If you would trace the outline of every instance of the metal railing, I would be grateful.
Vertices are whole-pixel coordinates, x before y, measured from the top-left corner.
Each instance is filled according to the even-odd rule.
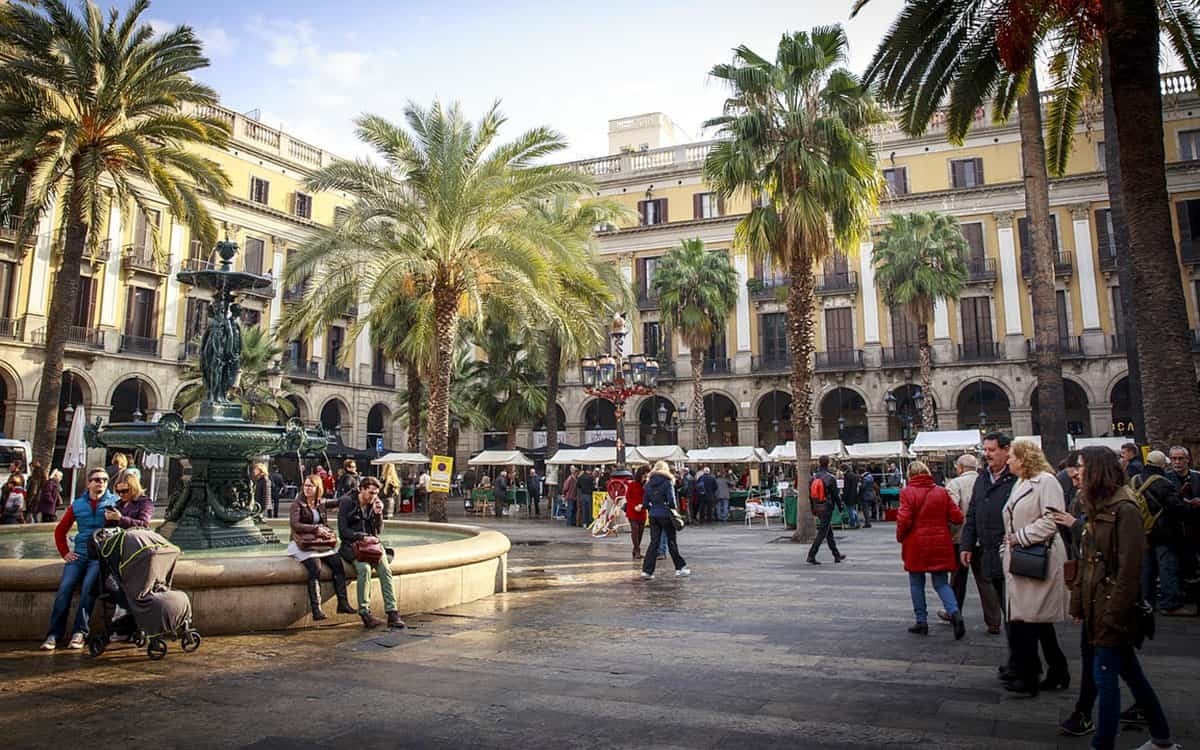
[[[819,371],[842,370],[860,370],[865,368],[863,349],[849,349],[847,350],[834,350],[815,353],[815,369]]]
[[[396,384],[396,378],[394,373],[372,371],[372,378],[371,382],[372,386],[379,387],[394,388]]]
[[[782,278],[755,278],[752,285],[748,286],[750,297],[755,300],[773,299],[777,299],[782,290],[790,288],[790,279]]]
[[[993,258],[968,258],[964,261],[966,266],[968,277],[968,283],[989,283],[994,282],[997,278],[997,261]]]
[[[283,364],[283,370],[293,379],[308,379],[315,380],[319,379],[319,363],[311,360],[304,360],[288,359]]]
[[[957,345],[957,358],[959,362],[997,361],[1001,359],[1001,348],[999,342],[973,342]]]
[[[347,367],[340,367],[332,363],[326,364],[325,380],[341,382],[349,382],[350,378],[350,369]]]
[[[67,341],[67,346],[97,350],[103,350],[105,346],[105,332],[99,328],[71,325],[68,330]],[[47,331],[44,327],[33,332],[31,339],[33,344],[45,345]]]
[[[652,290],[648,289],[639,289],[637,293],[637,302],[639,310],[645,310],[656,309],[660,306],[659,295]]]
[[[168,275],[170,266],[170,256],[156,255],[153,247],[131,244],[124,247],[121,259],[122,268],[128,270],[138,270],[157,275]]]
[[[1060,277],[1070,276],[1073,271],[1073,259],[1071,253],[1067,252],[1058,252],[1055,254],[1054,271],[1054,276]],[[1023,277],[1027,279],[1031,278],[1033,274],[1033,259],[1031,253],[1021,253],[1021,269]]]
[[[215,266],[214,262],[202,258],[193,257],[182,260],[181,270],[191,272],[213,270]]]
[[[790,371],[792,364],[792,357],[785,355],[780,355],[760,356],[756,355],[751,357],[751,368],[752,372],[785,372]]]
[[[1058,349],[1060,359],[1077,359],[1085,356],[1082,338],[1081,336],[1068,336],[1066,337],[1060,337],[1058,341]],[[1027,354],[1031,358],[1036,357],[1037,347],[1037,343],[1035,339],[1026,339]]]
[[[301,283],[284,289],[282,298],[284,302],[296,302],[301,300],[307,289],[307,283]]]
[[[882,363],[884,367],[912,367],[919,366],[920,362],[920,347],[916,345],[901,345],[899,346],[882,348]]]
[[[852,292],[858,290],[858,281],[856,271],[825,273],[816,277],[816,294],[832,294]]]
[[[706,375],[713,374],[728,374],[732,372],[731,359],[727,358],[710,358],[706,357],[703,361],[702,368],[702,373]]]
[[[1117,251],[1115,243],[1110,240],[1109,242],[1102,244],[1098,248],[1098,264],[1101,271],[1108,272],[1116,271],[1117,261]]]
[[[121,334],[119,344],[119,352],[153,357],[157,357],[159,353],[160,339],[155,337],[143,337],[126,334]]]
[[[14,340],[23,340],[25,318],[21,318],[0,318],[0,338]]]

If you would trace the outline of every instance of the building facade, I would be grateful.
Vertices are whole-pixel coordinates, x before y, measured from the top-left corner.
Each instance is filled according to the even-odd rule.
[[[100,417],[108,421],[152,419],[156,412],[170,411],[184,383],[184,359],[190,359],[205,321],[207,292],[180,285],[176,272],[212,266],[214,250],[192,239],[188,227],[172,218],[164,201],[150,195],[151,211],[112,206],[98,254],[85,262],[66,353],[59,431],[60,450],[65,441],[67,407],[84,406],[89,420]],[[234,137],[225,149],[202,148],[204,155],[220,163],[233,182],[226,206],[209,205],[221,235],[240,244],[234,267],[282,279],[290,254],[319,225],[331,223],[348,196],[329,193],[310,194],[303,190],[303,180],[313,169],[330,163],[331,154],[237,113],[218,107],[209,112],[229,122]],[[368,329],[354,340],[347,339],[348,318],[315,338],[286,342],[281,364],[297,393],[290,396],[302,421],[338,431],[345,445],[374,449],[379,438],[389,448],[402,442],[394,422],[396,381],[393,366],[370,347]],[[62,256],[56,217],[45,216],[33,241],[23,248],[15,244],[15,217],[6,216],[0,231],[0,429],[9,436],[32,438],[45,332],[53,279]],[[303,287],[285,288],[279,283],[245,296],[243,325],[274,330],[287,305],[298,299]],[[354,366],[345,369],[336,364],[345,347],[354,347]],[[352,315],[366,312],[362,304]]]
[[[756,267],[731,245],[735,227],[750,206],[743,200],[722,201],[704,184],[702,166],[710,141],[620,152],[574,164],[597,180],[597,194],[617,199],[636,212],[637,223],[599,234],[600,252],[619,266],[638,294],[633,347],[668,362],[659,396],[631,403],[626,409],[628,442],[695,444],[697,430],[706,430],[711,445],[752,444],[768,448],[791,437],[785,305],[786,275],[776,269]],[[1017,124],[994,125],[982,110],[963,146],[951,145],[937,121],[922,138],[910,138],[889,125],[876,130],[879,159],[889,189],[874,223],[877,230],[891,213],[936,210],[957,216],[968,243],[969,282],[958,301],[938,300],[933,328],[934,364],[932,390],[938,429],[993,427],[1023,435],[1038,434],[1029,283],[1031,272]],[[1067,175],[1052,181],[1050,192],[1061,349],[1069,431],[1080,436],[1132,434],[1116,265],[1117,253],[1108,206],[1101,112],[1077,130]],[[819,301],[813,438],[862,442],[908,438],[923,426],[914,398],[918,391],[917,330],[902,310],[888,309],[874,280],[871,241],[850,256],[830,258],[818,272]],[[707,425],[677,413],[677,405],[690,401],[690,351],[664,326],[650,284],[656,259],[685,238],[700,237],[711,250],[728,252],[740,278],[739,299],[724,331],[704,353]],[[1179,269],[1193,327],[1200,302],[1200,246],[1194,238],[1200,227],[1200,98],[1183,73],[1163,76],[1167,172],[1179,252]],[[570,368],[560,403],[564,440],[573,443],[610,435],[615,424],[610,406],[585,397],[575,368]],[[535,431],[522,445],[537,444],[545,437]],[[1196,382],[1188,373],[1180,385]]]

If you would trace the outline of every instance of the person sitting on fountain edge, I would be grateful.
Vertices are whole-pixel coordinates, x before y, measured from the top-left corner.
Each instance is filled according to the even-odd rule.
[[[106,510],[117,507],[118,498],[106,488],[110,478],[103,467],[93,467],[87,471],[87,490],[72,501],[54,530],[55,543],[65,563],[60,584],[52,607],[49,632],[40,648],[47,651],[54,650],[65,635],[68,610],[75,588],[81,588],[69,649],[82,649],[89,630],[89,622],[99,583],[100,569],[98,560],[89,559],[88,542],[94,532],[104,527]],[[67,533],[74,524],[78,528],[72,546],[68,546]]]
[[[382,528],[382,502],[378,496],[382,484],[377,478],[368,476],[361,479],[357,491],[345,494],[340,498],[338,520],[338,531],[341,542],[340,553],[344,560],[355,567],[357,579],[358,611],[365,628],[375,628],[385,623],[370,614],[370,574],[373,566],[379,580],[387,618],[386,623],[389,628],[404,628],[405,624],[397,611],[393,582],[386,553],[373,565],[356,559],[353,547],[354,543],[361,540],[377,540]]]

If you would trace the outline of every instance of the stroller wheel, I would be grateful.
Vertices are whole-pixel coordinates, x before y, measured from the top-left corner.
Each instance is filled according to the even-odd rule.
[[[150,660],[160,660],[166,655],[168,648],[166,641],[160,638],[151,638],[148,643],[147,648],[147,655]]]
[[[107,647],[108,643],[108,634],[94,634],[89,637],[87,643],[88,654],[92,657],[98,657],[103,654]]]
[[[200,646],[202,640],[200,634],[195,630],[188,630],[183,635],[181,639],[181,647],[183,651],[188,653],[196,651]]]
[[[144,631],[139,630],[133,635],[132,640],[135,646],[140,648],[147,646],[147,639]]]

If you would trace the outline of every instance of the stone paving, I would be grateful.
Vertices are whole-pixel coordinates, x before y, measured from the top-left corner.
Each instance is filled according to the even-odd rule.
[[[8,749],[74,743],[199,748],[437,747],[474,748],[1085,748],[1088,740],[1057,737],[1055,725],[1071,711],[1075,689],[1024,700],[1003,692],[994,676],[1004,652],[1002,638],[985,633],[973,592],[967,604],[968,637],[955,643],[948,626],[936,626],[926,639],[904,632],[912,620],[907,587],[890,523],[839,535],[846,563],[807,566],[804,548],[781,540],[785,531],[737,524],[685,529],[679,543],[694,575],[677,580],[667,562],[653,582],[638,581],[627,536],[595,541],[558,521],[489,521],[511,536],[510,592],[488,600],[406,618],[411,629],[398,633],[366,633],[354,625],[206,640],[195,655],[172,651],[163,662],[148,662],[141,651],[118,645],[96,661],[76,653],[39,654],[35,644],[0,644],[0,745]],[[1142,657],[1181,743],[1200,742],[1195,696],[1200,692],[1200,621],[1166,620]],[[1078,629],[1064,624],[1059,636],[1078,676]],[[1117,746],[1134,748],[1146,740],[1146,733],[1128,728]]]

